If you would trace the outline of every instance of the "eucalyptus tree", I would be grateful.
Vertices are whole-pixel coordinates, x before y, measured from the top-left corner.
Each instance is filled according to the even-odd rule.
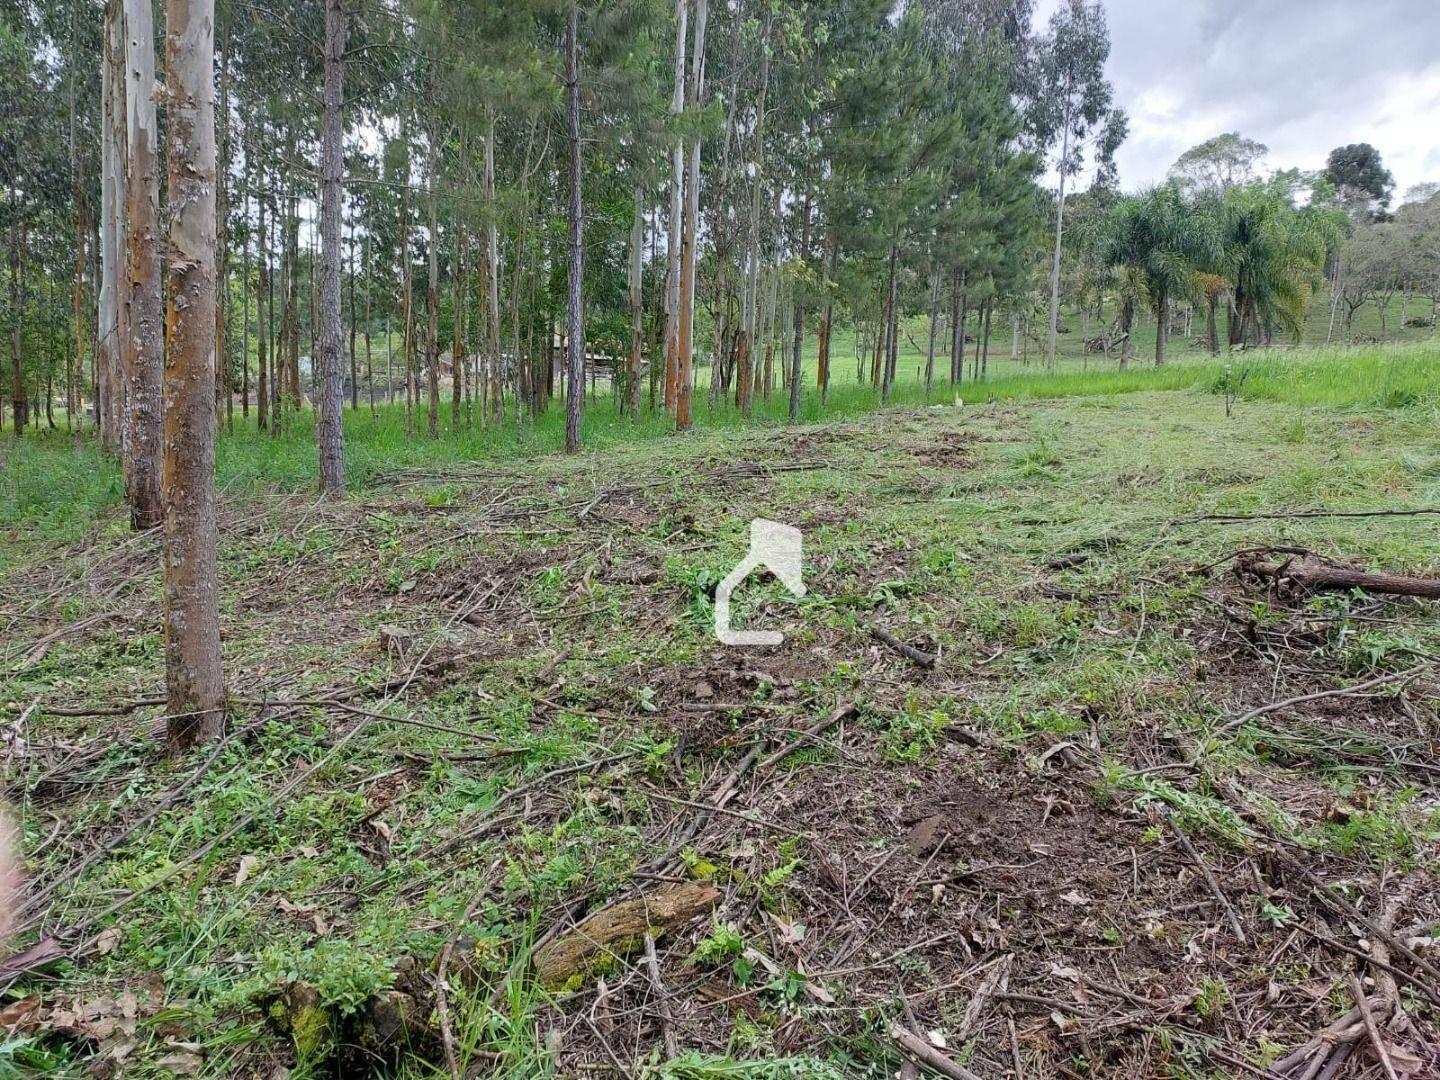
[[[1060,273],[1067,180],[1083,166],[1086,139],[1098,134],[1101,147],[1111,154],[1119,139],[1107,131],[1113,122],[1123,135],[1124,118],[1112,106],[1113,89],[1103,74],[1111,45],[1107,22],[1099,0],[1067,0],[1052,17],[1047,32],[1038,47],[1038,76],[1040,83],[1033,104],[1034,123],[1042,146],[1048,148],[1058,138],[1060,144],[1055,162],[1058,175],[1058,192],[1056,200],[1047,362],[1053,368],[1059,323]]]
[[[161,387],[165,345],[162,321],[161,264],[158,242],[160,185],[157,162],[158,140],[155,100],[155,38],[150,0],[125,0],[123,11],[125,51],[125,179],[128,252],[126,336],[122,343],[127,371],[125,478],[133,528],[141,531],[159,526],[163,518],[161,498]]]
[[[320,491],[326,495],[341,495],[345,492],[341,304],[341,222],[344,193],[344,55],[347,32],[347,15],[343,0],[324,0],[324,56],[323,127],[321,143],[321,226],[322,262],[320,368],[321,385],[316,431],[319,448]]]
[[[1254,182],[1257,167],[1269,152],[1267,145],[1234,132],[1225,132],[1197,144],[1180,155],[1170,169],[1171,178],[1200,193],[1223,194],[1235,187]]]
[[[167,694],[167,745],[175,753],[219,737],[224,731],[226,690],[221,667],[217,559],[218,529],[215,484],[215,249],[214,0],[166,0],[165,50],[167,189],[169,211],[166,320],[169,332],[164,385],[164,618]]]

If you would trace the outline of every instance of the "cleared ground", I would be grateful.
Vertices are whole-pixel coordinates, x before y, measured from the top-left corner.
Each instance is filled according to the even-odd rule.
[[[447,1055],[472,1076],[892,1077],[900,1066],[895,1020],[981,1076],[1255,1076],[1350,1010],[1359,973],[1394,1061],[1435,1069],[1440,920],[1435,601],[1285,591],[1236,567],[1248,548],[1304,548],[1354,565],[1433,578],[1440,570],[1440,517],[1290,517],[1296,511],[1389,511],[1440,508],[1440,437],[1422,389],[1387,402],[1383,369],[1348,396],[1316,379],[1256,376],[1228,419],[1214,369],[1195,369],[1172,389],[860,412],[818,424],[710,430],[562,456],[412,460],[387,468],[380,443],[357,437],[364,487],[342,505],[284,492],[303,437],[231,444],[221,559],[233,736],[211,754],[165,763],[154,738],[161,681],[156,541],[126,535],[103,472],[61,446],[12,453],[12,465],[49,460],[80,513],[23,502],[26,480],[13,478],[2,588],[7,789],[32,859],[22,947],[45,949],[11,985],[0,1070],[55,1072],[92,1067],[262,1076],[445,1073]],[[808,596],[757,580],[741,593],[742,618],[789,634],[778,649],[724,650],[710,636],[713,587],[740,556],[757,515],[805,530]],[[670,888],[707,909],[659,935],[652,967],[640,932],[620,936],[580,972],[542,989],[534,960],[588,914]],[[1380,1075],[1378,1057],[1362,1037],[1337,1076]],[[935,660],[930,668],[874,637],[876,628]],[[1358,690],[1246,715],[1284,699],[1359,686]]]

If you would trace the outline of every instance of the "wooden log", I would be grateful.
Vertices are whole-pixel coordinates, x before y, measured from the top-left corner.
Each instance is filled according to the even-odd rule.
[[[1374,594],[1410,596],[1440,600],[1440,580],[1364,571],[1351,567],[1334,564],[1309,554],[1277,563],[1267,563],[1254,559],[1244,559],[1238,564],[1242,571],[1301,592],[1362,590]]]
[[[646,935],[658,936],[663,930],[672,929],[713,908],[720,900],[719,890],[713,884],[697,882],[666,883],[648,896],[620,902],[599,910],[586,917],[574,930],[542,947],[533,959],[542,986],[551,991],[569,989],[577,978],[581,979],[608,960],[643,948]]]

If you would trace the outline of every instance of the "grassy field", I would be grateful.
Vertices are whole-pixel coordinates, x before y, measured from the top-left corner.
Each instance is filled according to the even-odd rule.
[[[1161,390],[1185,390],[1223,398],[1228,384],[1239,398],[1338,407],[1435,407],[1440,404],[1440,347],[1421,344],[1242,353],[1215,360],[1203,355],[1180,358],[1160,369],[1141,361],[1123,373],[1111,365],[1064,366],[1052,373],[1039,366],[993,358],[987,379],[954,387],[940,379],[927,397],[920,382],[904,376],[914,356],[906,356],[891,400],[895,407],[954,404],[957,398],[969,404],[1125,394]],[[563,446],[563,402],[517,433],[513,414],[502,425],[454,424],[447,395],[442,395],[440,438],[426,437],[424,409],[417,416],[417,437],[406,438],[403,406],[382,403],[373,418],[366,403],[346,412],[347,466],[353,484],[362,487],[397,469],[488,460],[509,461],[557,452]],[[71,537],[121,501],[123,492],[118,469],[91,445],[77,454],[71,436],[60,430],[5,444],[0,471],[0,525],[37,528],[56,538]],[[222,437],[218,447],[218,483],[229,494],[301,491],[313,486],[316,466],[312,415],[307,409],[278,437],[238,422],[235,434]],[[634,443],[668,438],[671,434],[665,417],[647,412],[638,423],[621,416],[608,383],[601,382],[598,394],[588,399],[582,435],[588,448],[606,452]],[[856,378],[855,367],[837,361],[832,391],[823,408],[814,387],[816,357],[811,343],[800,419],[806,423],[855,418],[880,407],[878,391]],[[696,424],[707,429],[733,430],[746,423],[732,404],[723,402],[713,413],[702,390],[696,397]],[[779,389],[769,401],[757,401],[753,424],[769,427],[787,420],[788,393]],[[837,357],[849,342],[843,335],[837,343]]]
[[[900,1060],[888,1026],[907,1015],[980,1075],[1203,1078],[1252,1075],[1350,1008],[1348,973],[1360,970],[1415,1023],[1394,1045],[1420,1054],[1438,1032],[1424,972],[1392,953],[1390,971],[1355,959],[1371,940],[1314,882],[1332,886],[1371,920],[1399,895],[1397,933],[1420,939],[1440,932],[1434,740],[1440,733],[1434,602],[1288,591],[1242,570],[1237,552],[1280,546],[1397,574],[1440,575],[1440,531],[1425,510],[1440,507],[1439,363],[1428,346],[1233,357],[1240,397],[1227,417],[1220,366],[1199,362],[1119,373],[997,371],[958,408],[948,387],[929,404],[908,384],[884,411],[867,388],[838,387],[826,415],[788,426],[774,401],[751,427],[724,411],[684,438],[647,419],[637,431],[595,402],[582,455],[558,455],[556,418],[521,436],[454,432],[406,444],[398,412],[350,417],[351,500],[315,503],[311,435],[304,420],[279,440],[249,432],[222,441],[222,603],[232,736],[211,755],[165,762],[154,737],[162,688],[157,540],[125,532],[113,469],[60,438],[5,447],[0,675],[6,797],[22,821],[30,880],[16,948],[50,942],[59,954],[8,986],[0,1075],[76,1075],[89,1066],[136,1076],[446,1076],[446,1044],[464,1073],[523,1080],[625,1071],[656,1080],[893,1078]],[[659,933],[653,973],[633,935],[556,988],[535,977],[536,947],[611,903],[652,895],[668,882],[704,893],[706,913]],[[758,580],[737,596],[740,620],[787,632],[777,649],[724,650],[711,637],[714,585],[741,555],[757,515],[804,530],[807,596]],[[1375,688],[1246,715],[1271,703],[1379,679]],[[877,626],[935,660],[921,667],[873,638]]]

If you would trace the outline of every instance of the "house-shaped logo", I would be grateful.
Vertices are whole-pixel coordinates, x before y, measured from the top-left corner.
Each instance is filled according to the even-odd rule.
[[[730,626],[732,593],[754,570],[766,568],[797,597],[804,596],[806,591],[803,581],[803,539],[799,529],[765,519],[754,519],[751,523],[751,541],[748,554],[718,586],[715,601],[715,633],[718,640],[728,646],[771,646],[783,643],[784,634],[774,631],[732,631]]]

